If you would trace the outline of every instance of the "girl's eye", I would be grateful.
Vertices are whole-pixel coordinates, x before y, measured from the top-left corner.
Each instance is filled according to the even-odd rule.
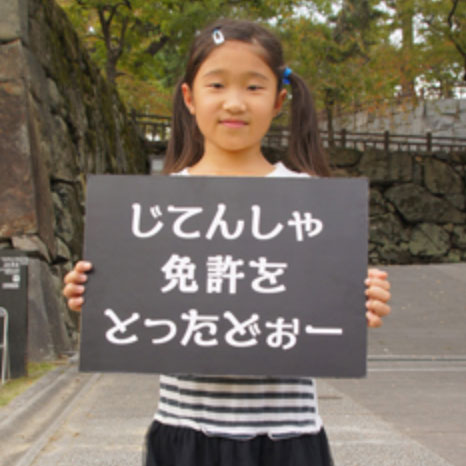
[[[215,89],[219,89],[223,88],[223,84],[217,82],[211,83],[207,86],[212,88]]]
[[[262,89],[262,86],[256,85],[249,85],[248,88],[248,90],[255,91]]]

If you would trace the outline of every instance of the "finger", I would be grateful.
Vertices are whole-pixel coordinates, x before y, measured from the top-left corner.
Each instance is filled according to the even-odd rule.
[[[378,300],[368,300],[366,303],[366,307],[368,311],[373,313],[380,317],[384,317],[388,315],[391,311],[391,307],[386,304]]]
[[[75,265],[74,270],[78,271],[76,272],[84,273],[89,272],[92,268],[92,263],[88,261],[78,261]]]
[[[382,326],[382,319],[378,316],[369,311],[367,311],[366,314],[366,318],[368,327],[375,328]]]
[[[376,286],[377,286],[386,290],[390,290],[391,286],[389,281],[387,280],[382,279],[378,278],[367,278],[364,283],[367,287]]]
[[[79,312],[82,310],[82,306],[84,302],[84,299],[81,297],[77,297],[75,298],[70,298],[68,301],[68,306],[71,310]]]
[[[81,296],[85,291],[85,287],[81,285],[78,285],[73,283],[69,283],[64,287],[63,292],[64,296],[68,298],[77,297]]]
[[[64,276],[64,280],[65,284],[76,284],[85,283],[87,280],[87,275],[78,271],[74,269]]]
[[[365,293],[368,298],[371,299],[379,300],[385,302],[389,301],[391,297],[391,296],[390,292],[385,289],[382,288],[377,286],[370,286],[370,287],[366,289]]]
[[[385,271],[375,268],[370,268],[368,271],[368,277],[371,278],[379,278],[384,279],[388,278],[388,273]]]

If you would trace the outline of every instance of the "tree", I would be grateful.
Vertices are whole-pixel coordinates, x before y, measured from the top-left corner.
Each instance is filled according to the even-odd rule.
[[[401,83],[404,93],[413,93],[415,84],[418,92],[435,86],[439,88],[442,96],[450,95],[453,87],[460,80],[466,78],[466,36],[464,32],[466,28],[466,5],[464,1],[458,0],[385,0],[384,5],[391,9],[393,18],[391,26],[392,30],[400,29],[401,33],[400,61]]]
[[[388,32],[379,26],[384,15],[368,0],[342,0],[340,4],[341,8],[336,12],[332,12],[331,2],[319,3],[318,16],[294,17],[289,19],[282,34],[287,48],[287,52],[297,72],[306,79],[316,94],[318,103],[325,111],[330,143],[333,137],[333,120],[336,109],[349,104],[363,103],[385,95],[393,89],[394,83],[383,74],[376,52],[389,47],[384,43]],[[322,16],[327,21],[322,21]]]
[[[445,76],[436,76],[439,82],[444,85],[448,95],[453,80],[460,78],[466,84],[466,5],[464,1],[456,0],[431,0],[428,2],[424,0],[423,4],[423,16],[422,21],[425,27],[423,31],[426,41],[429,47],[435,55],[441,54],[444,58],[444,69],[446,64],[450,80]],[[462,71],[458,72],[461,65]],[[449,59],[447,64],[445,58]]]
[[[161,92],[173,85],[180,73],[187,50],[196,31],[219,16],[266,18],[277,17],[290,11],[294,1],[264,0],[206,0],[194,1],[172,0],[60,0],[77,30],[87,43],[93,57],[105,71],[108,80],[115,84],[122,82],[121,89],[125,95],[127,90],[136,88],[135,82],[140,81],[151,83]]]

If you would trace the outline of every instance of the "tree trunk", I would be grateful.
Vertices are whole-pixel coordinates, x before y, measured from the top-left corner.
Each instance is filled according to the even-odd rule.
[[[333,115],[334,105],[335,103],[333,97],[333,93],[331,89],[327,89],[325,92],[325,107],[327,123],[328,139],[328,143],[329,147],[334,147],[334,138]]]
[[[414,34],[413,23],[414,11],[412,6],[410,0],[397,0],[396,7],[402,33],[402,50],[403,62],[401,66],[401,69],[403,73],[402,80],[402,96],[413,96],[415,93],[414,79],[412,78],[409,64],[412,62],[413,52]]]

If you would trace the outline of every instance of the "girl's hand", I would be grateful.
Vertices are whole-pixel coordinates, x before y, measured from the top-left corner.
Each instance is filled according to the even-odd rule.
[[[367,311],[366,313],[367,323],[369,327],[380,327],[382,324],[382,318],[389,314],[391,310],[389,305],[387,303],[391,296],[390,291],[390,284],[387,278],[388,276],[387,272],[373,268],[368,270],[368,276],[365,282],[367,288],[365,292],[367,298],[366,305]]]
[[[68,300],[68,305],[71,310],[80,312],[84,301],[83,295],[85,291],[84,283],[87,281],[87,277],[86,273],[92,269],[92,263],[85,261],[80,261],[75,264],[74,269],[67,274],[64,278],[65,286],[63,290],[63,294]]]

